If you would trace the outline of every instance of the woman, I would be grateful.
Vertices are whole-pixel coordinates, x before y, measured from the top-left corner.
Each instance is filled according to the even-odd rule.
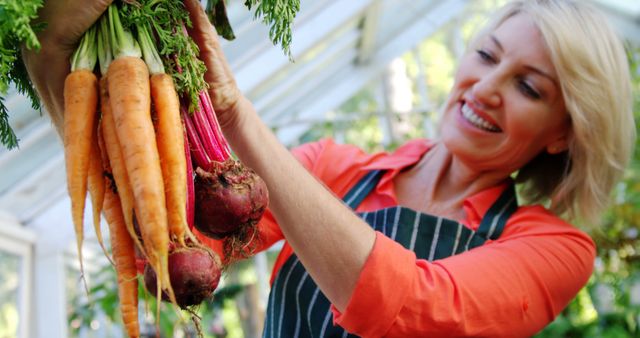
[[[207,76],[216,111],[226,136],[235,152],[266,181],[270,192],[270,212],[260,225],[264,247],[283,237],[287,242],[276,263],[264,332],[266,337],[315,336],[413,337],[434,336],[531,336],[553,320],[590,278],[596,249],[590,238],[558,216],[582,222],[596,222],[628,160],[635,137],[627,61],[621,43],[599,14],[578,1],[562,0],[515,1],[507,5],[479,35],[461,61],[449,99],[444,109],[439,140],[414,140],[391,154],[368,155],[353,147],[338,145],[329,140],[302,146],[290,153],[260,120],[251,103],[239,91],[213,31],[196,0],[185,1],[194,21],[193,33],[209,70]],[[59,2],[49,2],[44,10],[45,20],[52,19],[49,32],[42,35],[44,56],[26,53],[25,58],[30,74],[57,126],[62,118],[62,82],[73,43],[107,5],[102,3],[72,10],[84,12],[74,28],[57,24],[55,13],[76,14]],[[517,206],[513,184],[521,184],[528,204]],[[58,62],[61,68],[51,75],[51,62]],[[48,51],[47,47],[60,42],[63,48]],[[49,56],[47,72],[40,61]],[[539,204],[550,199],[549,209]]]

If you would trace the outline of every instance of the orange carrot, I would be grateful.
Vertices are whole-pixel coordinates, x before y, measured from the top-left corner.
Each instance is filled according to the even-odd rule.
[[[124,217],[121,208],[121,204],[118,197],[112,189],[106,189],[103,208],[106,220],[109,225],[111,244],[117,277],[118,283],[118,292],[120,304],[121,314],[125,328],[129,337],[139,337],[138,306],[138,290],[136,262],[134,244],[125,224]]]
[[[157,117],[156,136],[165,189],[170,239],[185,247],[185,235],[192,240],[196,240],[188,226],[186,213],[187,199],[187,166],[184,145],[184,131],[182,125],[179,99],[171,76],[165,73],[164,65],[156,49],[155,45],[146,25],[138,23],[137,27],[139,44],[145,62],[151,74],[150,81],[151,96]]]
[[[142,54],[138,44],[131,33],[125,30],[120,21],[117,6],[109,6],[108,11],[110,44],[114,59],[110,62],[107,70],[109,99],[115,123],[117,135],[129,180],[134,196],[135,213],[143,243],[147,260],[157,275],[157,299],[161,299],[161,290],[165,290],[173,303],[177,304],[169,279],[168,264],[169,238],[164,185],[151,114],[149,75],[148,67],[141,58]],[[160,308],[158,303],[157,311],[159,315]]]
[[[136,259],[133,239],[130,235],[125,222],[125,218],[122,211],[122,205],[117,194],[117,189],[110,164],[102,131],[98,127],[97,132],[98,150],[103,172],[104,202],[103,206],[105,217],[109,226],[111,245],[114,259],[110,258],[116,270],[121,313],[125,329],[129,337],[139,337],[138,308],[138,297]]]
[[[107,76],[111,107],[121,148],[134,196],[136,213],[147,257],[151,265],[157,273],[161,286],[170,287],[168,275],[168,246],[169,242],[166,205],[164,193],[164,185],[160,163],[150,111],[150,99],[149,76],[146,64],[139,58],[123,56],[115,59],[109,67]]]
[[[133,219],[134,209],[134,195],[129,180],[119,142],[117,136],[116,127],[111,108],[108,89],[108,78],[104,75],[100,80],[100,93],[102,116],[100,124],[100,130],[102,134],[104,145],[108,158],[108,162],[111,167],[111,172],[114,178],[122,209],[126,227],[131,237],[133,238],[137,248],[146,256],[142,243],[139,241],[138,236],[135,231]]]
[[[81,273],[84,274],[82,254],[82,244],[84,236],[83,222],[91,146],[92,135],[94,130],[98,100],[97,79],[93,72],[96,63],[95,46],[95,29],[90,29],[84,35],[78,48],[74,54],[72,61],[71,72],[67,75],[64,85],[64,119],[63,136],[67,182],[67,187],[71,202],[72,218],[76,235],[76,241],[80,264]]]
[[[155,133],[151,119],[150,103],[149,72],[147,66],[141,58],[142,54],[131,33],[125,30],[120,21],[117,6],[109,6],[108,12],[111,42],[114,59],[109,65],[107,72],[110,102],[119,142],[135,200],[135,210],[147,258],[152,267],[158,275],[159,290],[167,288],[169,296],[173,296],[168,274],[168,249],[169,239],[163,179],[155,137]]]
[[[98,138],[97,125],[100,123],[96,123],[96,126],[93,127],[94,131],[91,139],[88,178],[88,189],[90,194],[92,205],[93,221],[96,237],[101,247],[107,258],[110,258],[103,241],[100,221],[101,223],[101,214],[105,191],[105,184],[103,172],[103,165],[98,142]]]
[[[187,167],[184,149],[184,134],[180,115],[179,100],[171,77],[163,72],[151,76],[150,81],[151,95],[157,115],[158,125],[156,136],[165,187],[165,191],[170,238],[185,246],[185,235],[193,239],[187,225],[186,206],[187,191],[186,187],[187,177]]]

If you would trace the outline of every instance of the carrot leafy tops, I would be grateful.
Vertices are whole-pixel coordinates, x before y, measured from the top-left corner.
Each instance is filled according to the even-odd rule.
[[[0,4],[0,94],[5,95],[12,84],[22,93],[27,95],[31,100],[32,108],[39,110],[40,104],[27,73],[21,57],[21,45],[24,44],[28,49],[39,50],[40,45],[35,32],[38,27],[32,27],[31,21],[37,17],[37,11],[43,5],[43,0],[3,0]],[[4,99],[0,95],[0,143],[10,149],[18,145],[18,139],[9,125],[8,118],[9,112],[4,103]]]

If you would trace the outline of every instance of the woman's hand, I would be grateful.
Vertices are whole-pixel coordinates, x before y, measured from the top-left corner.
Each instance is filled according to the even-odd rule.
[[[207,68],[205,75],[205,80],[209,85],[209,92],[218,120],[224,130],[226,126],[235,125],[240,111],[239,104],[244,101],[244,97],[238,88],[231,69],[226,60],[215,29],[210,22],[199,1],[195,0],[185,0],[185,6],[190,13],[193,27],[189,29],[189,33],[200,49],[200,58],[205,64]]]
[[[38,15],[38,21],[46,24],[44,30],[38,33],[38,38],[41,44],[41,48],[39,52],[34,51],[23,48],[22,55],[29,75],[46,109],[50,115],[55,126],[61,133],[63,122],[64,107],[63,90],[65,77],[70,71],[70,58],[83,34],[100,16],[113,0],[95,0],[91,1],[77,0],[60,1],[56,0],[46,0]]]

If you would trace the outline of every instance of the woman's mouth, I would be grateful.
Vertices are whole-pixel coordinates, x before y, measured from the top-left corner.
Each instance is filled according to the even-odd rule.
[[[501,129],[497,125],[493,124],[480,116],[473,111],[467,104],[463,102],[461,108],[462,115],[464,119],[474,126],[480,129],[490,132],[501,132]]]

